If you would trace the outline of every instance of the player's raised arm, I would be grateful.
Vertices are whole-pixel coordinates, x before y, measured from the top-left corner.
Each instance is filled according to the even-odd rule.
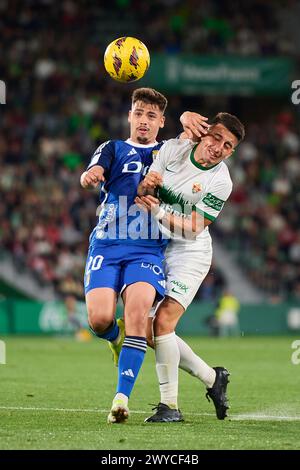
[[[192,240],[196,238],[212,221],[204,217],[195,210],[193,210],[191,216],[186,218],[173,214],[169,213],[159,205],[160,201],[156,198],[150,195],[135,198],[137,205],[151,213],[154,217],[156,219],[172,233],[184,238]]]
[[[210,125],[207,122],[208,118],[199,114],[194,112],[186,111],[180,117],[180,121],[183,127],[184,132],[181,133],[179,139],[190,139],[194,141],[199,141],[203,136],[207,135],[208,130]]]

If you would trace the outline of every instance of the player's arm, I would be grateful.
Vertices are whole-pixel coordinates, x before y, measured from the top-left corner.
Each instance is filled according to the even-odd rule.
[[[172,233],[184,238],[192,240],[196,238],[212,221],[203,216],[194,209],[190,217],[186,218],[166,212],[159,204],[159,200],[150,195],[145,196],[137,197],[135,201],[139,206],[148,211],[163,225],[171,231]]]
[[[98,186],[102,182],[106,180],[110,170],[115,153],[114,150],[114,141],[107,141],[99,146],[96,150],[93,155],[86,171],[81,175],[80,180],[81,186],[85,189],[92,189]]]
[[[180,117],[180,121],[183,127],[183,131],[178,138],[183,139],[190,139],[194,141],[199,141],[203,136],[207,135],[209,129],[209,125],[207,122],[208,118],[199,114],[194,112],[186,111]]]
[[[100,182],[104,182],[105,180],[104,173],[105,169],[101,166],[100,165],[96,165],[84,172],[83,172],[80,178],[80,182],[81,186],[85,189],[92,189],[97,187]]]
[[[165,212],[161,212],[160,218],[158,219],[161,224],[168,228],[173,234],[177,234],[185,238],[190,240],[194,240],[206,227],[212,223],[212,221],[202,216],[194,210],[189,218],[185,218],[181,217],[174,214],[170,214],[163,210]]]

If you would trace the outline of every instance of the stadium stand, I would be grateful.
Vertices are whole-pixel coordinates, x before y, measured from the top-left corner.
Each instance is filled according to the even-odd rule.
[[[135,35],[140,29],[140,23],[148,23],[142,39],[151,51],[172,54],[177,52],[266,56],[274,54],[297,56],[296,44],[291,38],[298,34],[296,23],[287,33],[287,27],[297,8],[297,2],[291,2],[290,13],[282,14],[280,1],[277,10],[260,0],[250,0],[243,8],[235,1],[218,3],[205,0],[198,9],[196,0],[181,2],[174,0],[146,2],[116,0],[109,11],[98,3],[64,1],[59,4],[49,0],[38,2],[10,2],[9,10],[4,8],[0,15],[1,43],[6,53],[0,55],[0,77],[9,85],[7,104],[0,110],[0,248],[2,256],[10,256],[18,270],[29,270],[42,286],[53,285],[58,295],[74,294],[78,299],[83,297],[82,277],[89,233],[95,222],[97,199],[79,188],[79,177],[91,154],[99,143],[110,138],[126,138],[128,97],[134,86],[121,87],[103,75],[102,56],[105,44],[119,35],[120,17],[127,35]],[[259,124],[253,119],[248,120],[247,136],[230,165],[235,184],[230,203],[213,230],[240,263],[250,280],[274,299],[300,299],[300,232],[298,228],[300,169],[299,115],[291,108],[268,115]],[[168,123],[161,137],[166,138],[179,134],[178,118],[184,109],[191,109],[191,99],[171,95],[167,117]],[[213,108],[207,109],[203,100],[199,99],[199,112],[211,116]],[[197,296],[208,298],[210,276]],[[231,112],[231,103],[229,98],[225,103]],[[76,29],[81,34],[71,35]],[[215,282],[223,282],[216,276]]]

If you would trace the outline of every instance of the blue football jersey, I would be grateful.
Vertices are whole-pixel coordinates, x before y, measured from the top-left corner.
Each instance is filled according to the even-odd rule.
[[[104,169],[105,182],[101,186],[100,195],[99,220],[90,237],[90,245],[121,243],[134,244],[141,246],[151,246],[162,247],[167,244],[167,240],[163,239],[159,231],[157,222],[149,214],[138,208],[134,201],[137,194],[137,189],[140,182],[146,174],[163,142],[147,145],[138,144],[126,139],[126,141],[116,140],[107,141],[97,148],[87,169],[100,164]]]

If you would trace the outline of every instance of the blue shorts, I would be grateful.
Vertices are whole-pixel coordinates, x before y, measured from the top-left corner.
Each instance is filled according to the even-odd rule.
[[[85,271],[84,280],[85,294],[94,288],[108,287],[113,289],[118,293],[122,292],[128,285],[138,282],[145,282],[152,285],[156,290],[159,301],[164,296],[165,290],[165,280],[163,267],[164,255],[165,251],[142,246],[119,244],[109,245],[103,244],[103,246],[90,247],[88,254]]]

